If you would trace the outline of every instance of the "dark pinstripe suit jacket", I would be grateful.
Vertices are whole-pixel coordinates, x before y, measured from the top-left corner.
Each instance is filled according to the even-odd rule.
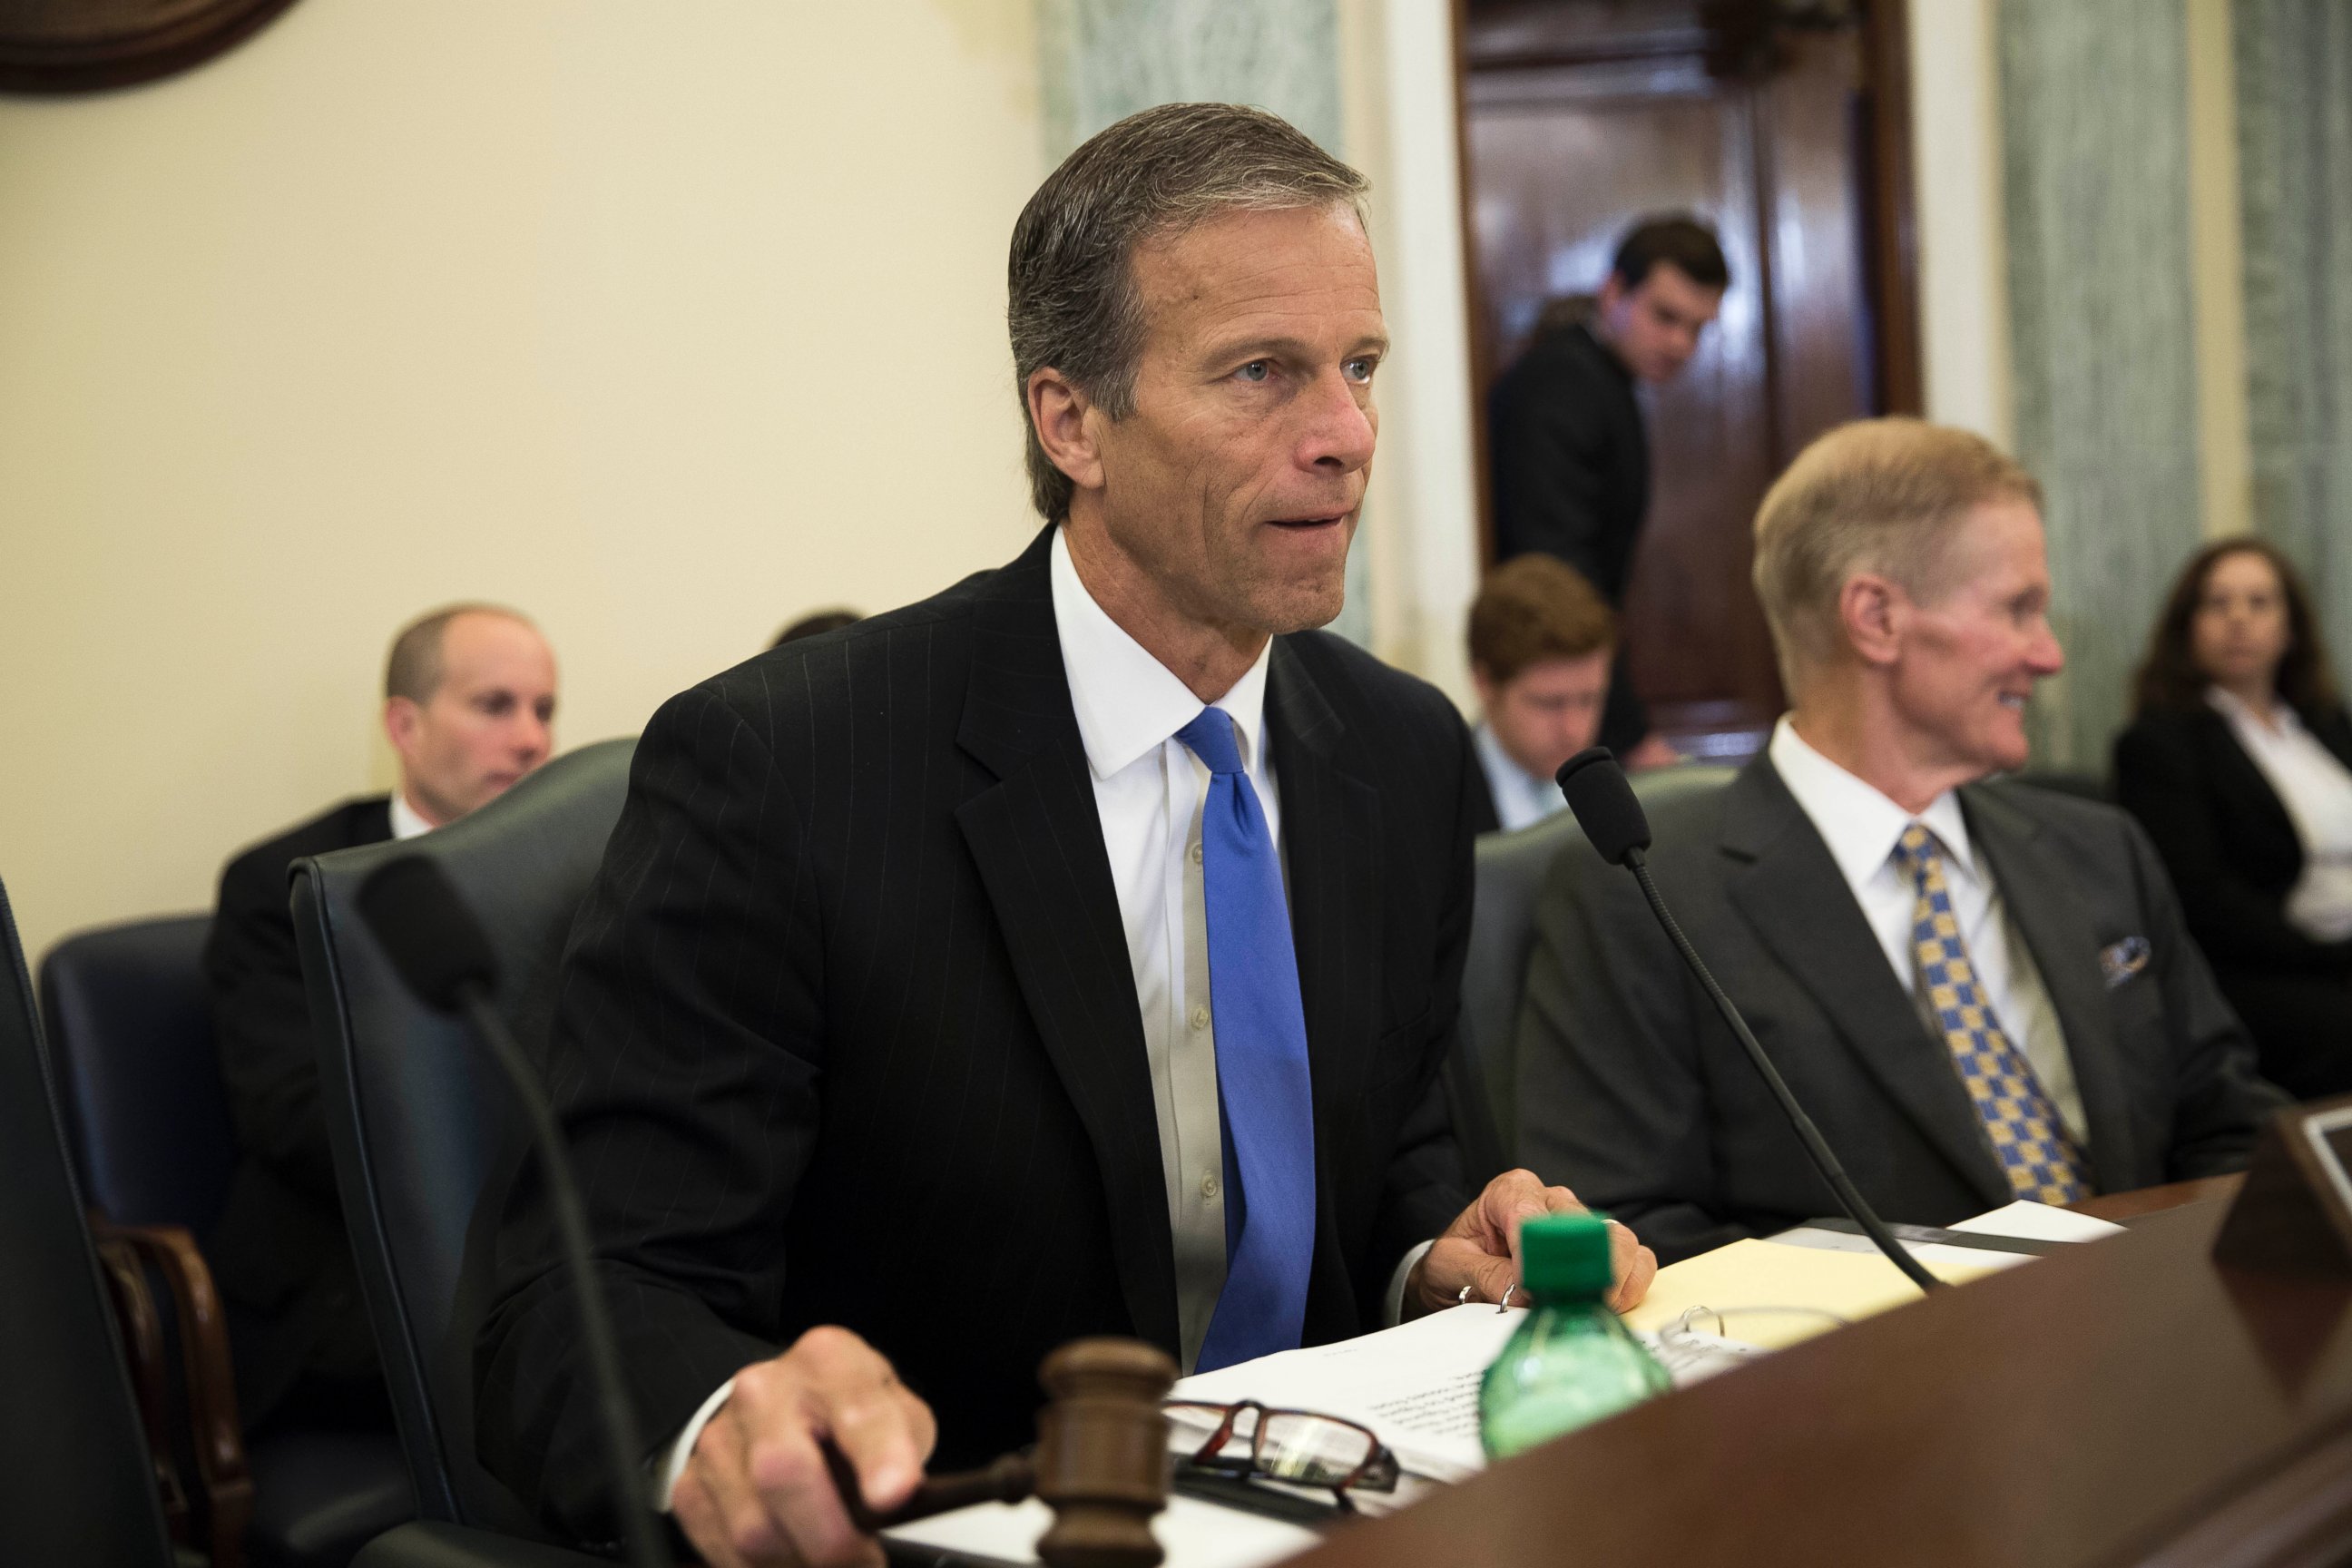
[[[1034,1439],[1037,1362],[1068,1338],[1110,1332],[1178,1344],[1172,1244],[1139,1004],[1050,604],[1046,533],[1013,564],[837,634],[785,645],[672,700],[640,741],[628,800],[568,952],[548,1072],[583,1177],[637,1411],[648,1440],[674,1432],[719,1383],[820,1322],[848,1325],[881,1349],[940,1417],[940,1461],[961,1464]],[[1266,689],[1314,1089],[1320,1217],[1306,1320],[1312,1342],[1365,1328],[1399,1257],[1451,1221],[1466,1200],[1435,1077],[1452,1042],[1471,904],[1470,823],[1486,790],[1461,721],[1443,695],[1335,637],[1311,633],[1276,639]],[[575,1321],[540,1189],[525,1181],[508,1204],[497,1303],[478,1340],[478,1433],[486,1461],[553,1521],[580,1532],[601,1529],[601,1468]]]

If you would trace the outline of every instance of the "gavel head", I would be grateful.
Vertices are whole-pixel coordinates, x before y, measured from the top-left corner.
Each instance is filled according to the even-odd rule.
[[[1049,1401],[1039,1415],[1040,1439],[1034,1458],[1035,1495],[1054,1509],[1056,1521],[1037,1543],[1038,1558],[1050,1568],[1154,1568],[1163,1558],[1150,1522],[1166,1506],[1172,1469],[1162,1404],[1178,1373],[1162,1350],[1133,1340],[1099,1338],[1073,1342],[1049,1355],[1039,1373]]]

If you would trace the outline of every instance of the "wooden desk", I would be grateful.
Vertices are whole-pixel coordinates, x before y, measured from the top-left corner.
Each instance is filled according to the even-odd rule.
[[[1801,1346],[1547,1446],[1386,1521],[1349,1528],[1298,1561],[1302,1568],[1404,1568],[1496,1564],[1981,1564],[2012,1568],[2334,1563],[2352,1557],[2352,1288],[2239,1274],[2213,1266],[2208,1250],[2225,1205],[2210,1197],[2166,1213],[2164,1190],[2103,1201],[2105,1212],[2133,1219],[2131,1232],[1954,1289]]]

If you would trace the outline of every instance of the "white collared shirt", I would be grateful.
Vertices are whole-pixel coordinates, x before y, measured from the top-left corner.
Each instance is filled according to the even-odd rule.
[[[1476,751],[1502,831],[1511,831],[1538,823],[1566,807],[1565,798],[1553,780],[1531,774],[1512,758],[1493,732],[1490,723],[1483,719],[1473,731]]]
[[[1225,1275],[1223,1138],[1210,995],[1201,815],[1211,773],[1174,734],[1202,713],[1202,700],[1110,618],[1080,581],[1062,531],[1056,529],[1050,548],[1051,589],[1058,637],[1129,954],[1151,1078],[1174,1245],[1182,1364],[1189,1372],[1196,1359]],[[1280,808],[1263,721],[1270,639],[1254,664],[1213,706],[1233,718],[1238,749],[1279,850]]]
[[[2007,921],[1999,889],[1971,847],[1968,827],[1955,791],[1945,791],[1916,816],[1940,840],[1945,878],[1956,920],[1985,1001],[2010,1040],[2021,1047],[2073,1139],[2087,1149],[2087,1127],[2073,1066],[2054,1006],[2020,933]],[[1770,763],[1822,837],[1906,994],[1921,996],[1912,940],[1916,890],[1892,861],[1895,846],[1914,817],[1886,795],[1819,752],[1798,733],[1789,715],[1777,722],[1769,750]]]
[[[2315,942],[2335,942],[2352,935],[2352,773],[2307,730],[2287,703],[2275,703],[2268,724],[2237,696],[2217,687],[2208,689],[2208,702],[2223,715],[2238,741],[2277,795],[2293,825],[2304,854],[2304,868],[2285,899],[2284,913],[2288,922]]]
[[[396,787],[391,793],[389,805],[391,828],[394,841],[404,841],[433,830],[434,825],[423,817],[408,802],[402,788]]]

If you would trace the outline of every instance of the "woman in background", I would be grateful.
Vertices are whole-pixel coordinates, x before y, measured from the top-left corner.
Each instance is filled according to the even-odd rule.
[[[2175,881],[2189,926],[2256,1043],[2263,1073],[2301,1100],[2352,1091],[2352,732],[2303,583],[2273,546],[2248,537],[2208,545],[2184,569],[2156,626],[2137,681],[2136,718],[2114,750],[2117,798],[2147,828]]]

